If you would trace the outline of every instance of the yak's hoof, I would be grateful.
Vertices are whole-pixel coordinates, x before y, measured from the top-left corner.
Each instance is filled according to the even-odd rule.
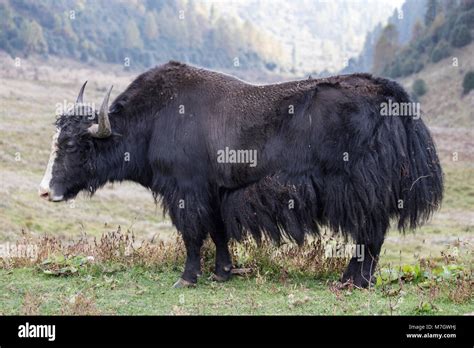
[[[196,283],[195,283],[188,281],[185,280],[181,278],[179,278],[177,282],[173,285],[173,288],[187,288],[196,287]]]
[[[373,276],[365,275],[367,276],[358,275],[354,277],[352,277],[346,276],[341,279],[341,287],[343,288],[353,286],[357,288],[367,288],[371,286],[375,285],[376,278]]]

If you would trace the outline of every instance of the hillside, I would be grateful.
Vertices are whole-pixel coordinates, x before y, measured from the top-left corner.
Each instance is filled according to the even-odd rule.
[[[395,8],[400,7],[405,0],[334,1],[295,0],[291,1],[281,0],[249,0],[245,1],[226,1],[229,5],[225,6],[215,1],[204,1],[201,6],[215,9],[216,14],[228,19],[234,18],[245,23],[251,23],[272,42],[278,42],[282,49],[278,57],[274,57],[280,71],[289,71],[298,76],[303,76],[309,73],[335,73],[346,65],[348,59],[358,54],[362,50],[366,33],[371,30],[380,22],[385,22]],[[411,16],[408,11],[407,17]]]
[[[276,62],[271,59],[280,52],[279,43],[262,35],[251,22],[244,26],[233,18],[226,21],[220,19],[196,1],[176,0],[137,1],[47,0],[39,2],[26,0],[2,0],[0,4],[0,49],[15,57],[25,58],[32,54],[42,55],[44,59],[51,56],[64,57],[92,64],[99,62],[113,63],[135,71],[173,59],[189,62],[203,66],[218,68],[226,68],[238,65],[244,69],[270,70],[276,66]],[[234,60],[238,56],[238,63]]]
[[[341,71],[342,73],[361,72],[370,72],[395,79],[405,77],[420,71],[432,63],[436,63],[445,58],[454,56],[454,51],[467,45],[472,41],[474,26],[474,0],[455,1],[425,0],[420,1],[412,0],[407,0],[400,10],[396,9],[388,20],[386,25],[378,24],[372,31],[368,32],[362,51],[359,56],[351,58],[347,67]]]
[[[47,0],[39,2],[26,0],[1,0],[0,8],[0,49],[15,57],[25,58],[32,54],[39,54],[45,59],[51,56],[65,57],[91,64],[106,62],[120,65],[127,69],[141,70],[172,59],[215,69],[229,69],[298,76],[327,71],[335,72],[343,67],[348,57],[358,54],[362,48],[365,34],[379,22],[384,21],[402,0],[370,1],[371,11],[365,11],[366,3],[347,1],[320,1],[302,0],[290,1],[228,1],[152,0],[142,1]]]
[[[398,45],[405,45],[410,41],[413,35],[413,29],[417,23],[421,22],[426,10],[426,0],[406,0],[400,8],[396,8],[388,19],[386,24],[395,27],[398,34],[396,40]],[[353,56],[349,59],[348,64],[341,72],[343,73],[364,72],[371,72],[373,69],[375,46],[382,34],[384,23],[380,22],[371,30],[367,32],[362,50],[358,55]]]
[[[450,56],[436,63],[430,63],[421,71],[401,79],[400,82],[406,87],[408,91],[412,91],[413,82],[418,79],[424,80],[427,86],[427,93],[419,98],[424,115],[424,117],[430,126],[454,127],[452,128],[465,127],[472,128],[474,124],[474,90],[467,95],[463,95],[462,83],[465,73],[474,69],[474,42],[467,46],[454,50]],[[453,59],[457,59],[459,66],[453,66]]]

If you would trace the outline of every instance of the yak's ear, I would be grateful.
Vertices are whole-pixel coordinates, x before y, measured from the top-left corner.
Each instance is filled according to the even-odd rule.
[[[278,112],[281,116],[293,117],[305,112],[311,105],[315,96],[317,92],[317,87],[314,87],[308,90],[299,91],[292,94],[283,98],[279,105]]]

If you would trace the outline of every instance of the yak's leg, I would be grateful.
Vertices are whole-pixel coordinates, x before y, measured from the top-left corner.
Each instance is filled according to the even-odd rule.
[[[347,268],[343,275],[341,282],[345,283],[351,280],[355,286],[363,288],[367,287],[374,281],[373,276],[378,260],[378,258],[382,244],[377,245],[371,244],[363,244],[360,246],[364,248],[364,255],[363,260],[358,256],[352,257]]]
[[[201,262],[200,264],[201,249],[204,240],[204,236],[197,236],[194,238],[187,236],[183,233],[183,238],[185,245],[187,254],[184,272],[179,280],[175,283],[173,287],[177,288],[194,286],[197,282],[197,278],[201,273]]]
[[[228,247],[228,238],[224,230],[217,230],[217,229],[210,232],[211,237],[216,247],[216,253],[215,272],[212,278],[217,281],[228,281],[231,275],[232,266],[232,262]]]
[[[363,248],[363,254],[353,256],[341,280],[343,284],[351,280],[355,286],[365,288],[375,281],[373,275],[374,274],[385,235],[386,229],[382,233],[373,238],[370,242],[362,243],[358,242],[357,249]]]

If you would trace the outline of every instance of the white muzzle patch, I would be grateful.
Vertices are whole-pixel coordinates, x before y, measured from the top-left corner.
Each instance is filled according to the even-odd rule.
[[[56,133],[54,134],[52,138],[51,151],[45,173],[39,187],[39,194],[42,198],[46,198],[52,201],[57,201],[62,200],[63,197],[55,197],[51,190],[50,184],[51,184],[53,166],[57,155],[58,145],[58,138],[60,133],[60,129],[57,129]]]

